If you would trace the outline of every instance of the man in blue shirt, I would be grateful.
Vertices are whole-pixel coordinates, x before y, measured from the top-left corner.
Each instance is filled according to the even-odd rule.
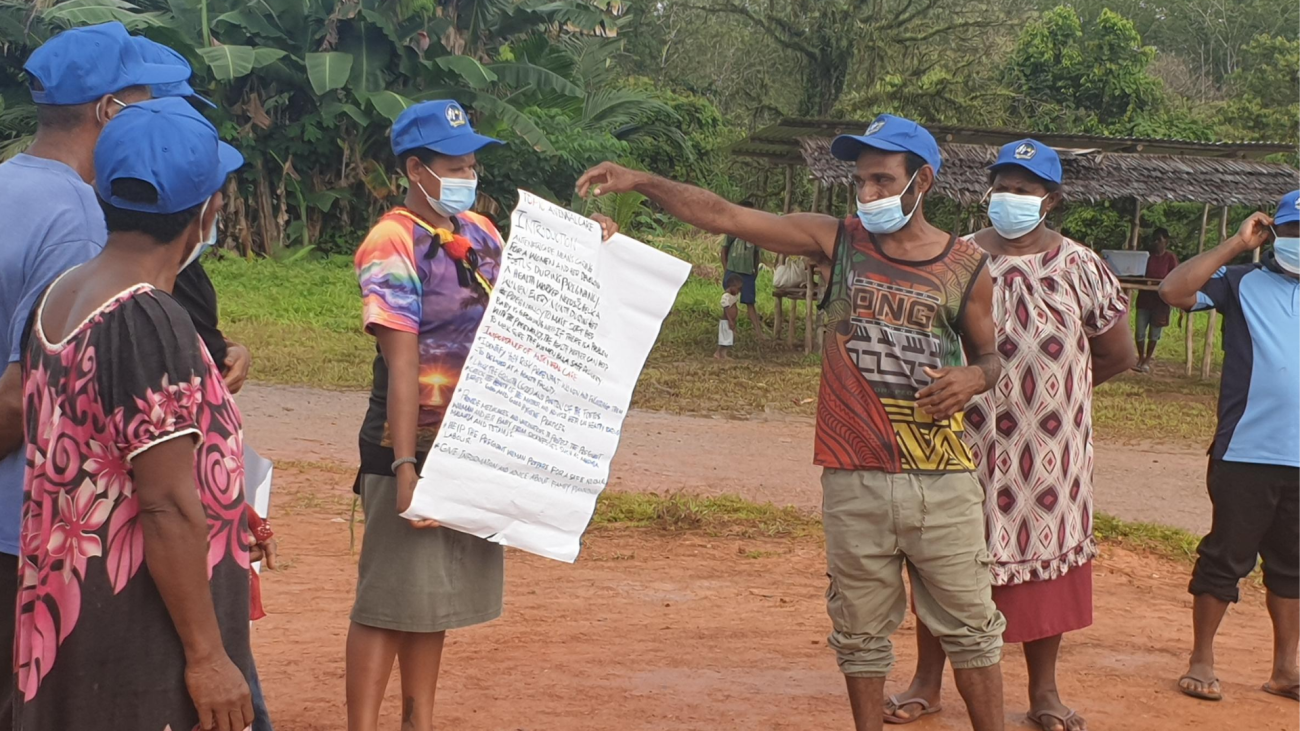
[[[151,84],[173,83],[188,78],[188,70],[145,62],[122,24],[109,23],[61,32],[32,53],[25,66],[37,108],[38,129],[32,147],[0,166],[0,280],[0,337],[6,365],[0,380],[0,517],[0,576],[16,576],[25,459],[22,450],[21,385],[18,365],[22,330],[36,298],[57,275],[97,255],[107,237],[102,213],[89,182],[93,177],[93,150],[103,126],[125,105],[149,98]],[[0,652],[12,652],[17,582],[0,580]],[[11,727],[12,683],[0,681],[0,729]]]
[[[1176,268],[1162,283],[1159,294],[1168,304],[1188,310],[1215,308],[1224,316],[1224,363],[1221,377],[1217,428],[1211,449],[1207,481],[1213,508],[1213,526],[1198,547],[1198,558],[1188,590],[1195,596],[1193,614],[1194,644],[1187,673],[1178,682],[1185,695],[1215,701],[1223,698],[1214,667],[1214,638],[1230,603],[1238,601],[1238,582],[1251,573],[1261,557],[1268,607],[1274,630],[1273,674],[1262,690],[1300,701],[1300,670],[1297,666],[1297,647],[1300,643],[1300,190],[1283,196],[1274,218],[1258,212],[1245,221],[1235,236]],[[1271,239],[1274,247],[1258,263],[1227,266],[1235,257],[1258,249]]]

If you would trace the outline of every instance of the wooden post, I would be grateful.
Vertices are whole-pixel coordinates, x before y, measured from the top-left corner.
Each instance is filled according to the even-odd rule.
[[[783,207],[783,213],[789,214],[792,209],[793,175],[794,165],[787,165],[785,171],[785,183]]]
[[[804,349],[806,354],[811,353],[813,346],[815,316],[814,311],[814,266],[810,260],[806,265],[805,283],[806,287],[805,300],[805,322]]]
[[[1132,224],[1131,236],[1128,248],[1131,250],[1137,250],[1140,234],[1140,223],[1142,208],[1142,202],[1135,198],[1134,200],[1135,206]]]
[[[788,319],[787,342],[788,347],[793,348],[796,327],[798,300],[790,297],[790,310]]]
[[[1186,359],[1185,370],[1185,375],[1190,378],[1193,374],[1194,352],[1194,335],[1193,331],[1194,313],[1188,311],[1184,316],[1185,330],[1185,355]],[[1198,245],[1198,255],[1204,251],[1207,234],[1210,204],[1204,204],[1200,229]]]
[[[1205,347],[1202,359],[1201,370],[1201,379],[1204,380],[1210,377],[1214,348],[1214,338],[1217,322],[1217,310],[1210,310],[1209,312],[1204,343]],[[1229,207],[1224,205],[1221,213],[1220,232],[1220,244],[1227,239]]]
[[[789,214],[792,210],[793,178],[794,165],[785,165],[785,183],[782,210],[783,214]],[[783,324],[784,314],[784,299],[779,296],[774,296],[775,312],[773,339],[779,340]],[[776,262],[778,267],[786,262],[786,256],[778,256]]]

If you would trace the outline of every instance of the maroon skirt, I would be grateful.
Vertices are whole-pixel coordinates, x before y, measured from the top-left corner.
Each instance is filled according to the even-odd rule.
[[[1085,628],[1091,625],[1093,618],[1092,587],[1092,566],[1090,562],[1073,568],[1061,578],[1045,581],[1032,581],[1014,585],[993,587],[993,600],[1006,619],[1006,628],[1002,637],[1005,643],[1019,643],[1030,642]]]

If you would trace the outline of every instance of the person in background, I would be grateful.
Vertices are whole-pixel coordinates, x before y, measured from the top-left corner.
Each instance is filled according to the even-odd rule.
[[[737,304],[743,288],[743,282],[740,276],[735,274],[728,274],[725,283],[725,289],[720,302],[722,317],[718,323],[718,344],[714,357],[718,359],[727,359],[729,351],[733,345],[738,316],[738,309]]]
[[[1056,670],[1063,634],[1092,625],[1092,561],[1099,551],[1092,531],[1093,497],[1092,395],[1095,386],[1130,368],[1138,359],[1127,327],[1127,299],[1113,273],[1094,251],[1046,227],[1046,217],[1061,201],[1062,169],[1054,149],[1028,138],[1005,145],[990,170],[991,198],[987,209],[992,225],[972,237],[989,255],[989,269],[994,279],[993,316],[1003,371],[997,389],[978,396],[966,412],[966,441],[970,444],[984,490],[984,515],[995,602],[1006,620],[1003,642],[1022,643],[1028,672],[1029,721],[1044,731],[1086,731],[1087,721],[1061,701]],[[887,723],[909,723],[938,710],[946,657],[938,641],[922,622],[917,626],[918,664],[910,688],[886,702]]]
[[[45,292],[25,326],[23,371],[27,465],[20,540],[22,549],[15,653],[18,697],[14,714],[19,731],[92,728],[103,731],[155,729],[246,729],[254,720],[249,687],[249,559],[245,532],[241,418],[224,381],[186,313],[169,294],[178,271],[213,230],[226,178],[244,162],[241,154],[219,140],[216,129],[182,100],[169,98],[138,103],[122,110],[105,128],[94,152],[95,187],[110,235],[97,257],[62,274]]]
[[[857,214],[844,220],[813,212],[780,216],[732,204],[708,191],[606,162],[589,169],[578,181],[578,195],[640,192],[677,218],[711,232],[729,234],[779,254],[833,262],[824,307],[827,318],[813,460],[824,469],[822,480],[828,579],[827,610],[834,628],[827,642],[835,650],[858,731],[879,731],[883,725],[883,690],[894,660],[891,637],[906,615],[907,597],[902,571],[907,567],[917,611],[954,663],[956,680],[975,731],[1001,731],[1004,727],[1001,666],[1003,618],[993,603],[982,508],[984,497],[969,448],[961,441],[966,404],[996,384],[1000,370],[991,312],[993,284],[986,267],[986,254],[975,244],[928,223],[923,199],[933,188],[942,163],[939,146],[928,130],[910,120],[881,114],[862,135],[841,135],[830,146],[833,156],[856,166]]]
[[[756,307],[756,292],[757,276],[761,260],[761,250],[750,242],[727,235],[721,248],[721,261],[724,267],[723,286],[734,275],[740,278],[742,285],[739,302],[746,306],[748,316],[756,337],[760,342],[765,340],[763,324]],[[751,200],[746,199],[739,205],[751,209],[755,206]]]
[[[1300,217],[1300,189],[1282,197],[1273,219],[1262,213],[1251,214],[1230,239],[1182,264],[1166,277],[1158,293],[1167,304],[1189,311],[1215,308],[1224,319],[1223,344],[1224,359],[1220,383],[1217,426],[1210,452],[1206,483],[1213,508],[1212,528],[1199,545],[1189,591],[1193,596],[1193,646],[1187,671],[1177,682],[1183,694],[1215,702],[1223,697],[1215,666],[1214,639],[1229,605],[1239,600],[1238,582],[1253,572],[1262,557],[1263,578],[1274,637],[1272,672],[1262,691],[1300,701],[1300,669],[1296,664],[1300,638],[1300,376]],[[1229,265],[1237,257],[1260,248],[1271,239],[1274,247],[1257,263]]]
[[[1161,299],[1157,291],[1139,291],[1137,302],[1136,331],[1135,338],[1139,359],[1134,369],[1143,372],[1151,372],[1150,364],[1164,328],[1169,325],[1170,306]],[[1163,227],[1154,229],[1144,277],[1151,280],[1162,280],[1179,265],[1175,254],[1168,250],[1169,235],[1167,230]]]
[[[395,658],[400,668],[403,730],[431,731],[445,631],[492,621],[502,613],[503,546],[426,521],[409,521],[400,516],[411,505],[420,467],[435,439],[500,270],[503,242],[491,220],[470,210],[477,199],[477,151],[500,142],[475,132],[464,109],[454,101],[425,101],[407,108],[392,125],[391,147],[410,186],[403,205],[381,216],[354,255],[365,330],[377,340],[373,388],[359,437],[361,464],[356,485],[366,520],[346,650],[346,699],[349,731],[375,731]],[[596,215],[608,239],[617,229],[612,220]]]
[[[5,356],[0,377],[0,576],[17,576],[24,467],[20,336],[36,299],[54,278],[69,268],[93,258],[102,248],[107,236],[103,217],[92,188],[94,147],[102,129],[125,105],[150,98],[149,84],[177,81],[183,72],[144,61],[120,22],[68,30],[56,35],[31,54],[25,66],[36,108],[37,130],[31,147],[0,165],[0,338]],[[0,581],[0,652],[12,653],[17,586],[15,581]],[[12,728],[13,677],[0,680],[0,731]]]
[[[228,388],[235,394],[239,393],[247,378],[251,365],[251,354],[246,347],[225,337],[219,326],[217,292],[202,264],[201,256],[216,241],[195,251],[191,260],[178,275],[173,295],[191,316],[205,346],[225,377]],[[137,35],[134,39],[141,54],[147,62],[183,68],[186,73],[184,80],[172,83],[152,85],[154,98],[175,97],[184,99],[199,112],[215,108],[215,104],[195,92],[188,82],[192,71],[188,61],[173,49]]]

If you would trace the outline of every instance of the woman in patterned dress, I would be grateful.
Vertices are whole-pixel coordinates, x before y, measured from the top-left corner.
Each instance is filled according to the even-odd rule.
[[[988,211],[993,225],[972,236],[990,255],[989,266],[995,282],[994,317],[1003,369],[997,388],[977,397],[966,413],[966,432],[986,494],[985,513],[995,601],[1006,618],[1005,643],[1023,643],[1029,678],[1029,720],[1045,731],[1086,731],[1086,720],[1062,702],[1056,683],[1056,664],[1063,633],[1092,625],[1092,560],[1098,552],[1092,532],[1092,391],[1095,386],[1131,368],[1138,358],[1127,322],[1128,301],[1115,277],[1095,252],[1045,227],[1046,215],[1062,201],[1060,160],[1051,148],[1029,139],[1004,145],[990,172],[992,195]],[[886,704],[886,721],[899,725],[937,711],[945,657],[937,639],[918,624],[918,668],[910,688]]]
[[[170,293],[178,272],[214,233],[225,180],[243,158],[220,140],[214,127],[180,98],[169,98],[129,105],[108,122],[95,149],[96,191],[105,215],[109,239],[99,256],[63,275],[47,289],[26,325],[22,366],[27,467],[20,536],[14,725],[17,730],[190,731],[200,728],[242,731],[254,720],[249,689],[249,562],[244,507],[241,419],[218,369],[201,342],[190,317]]]

